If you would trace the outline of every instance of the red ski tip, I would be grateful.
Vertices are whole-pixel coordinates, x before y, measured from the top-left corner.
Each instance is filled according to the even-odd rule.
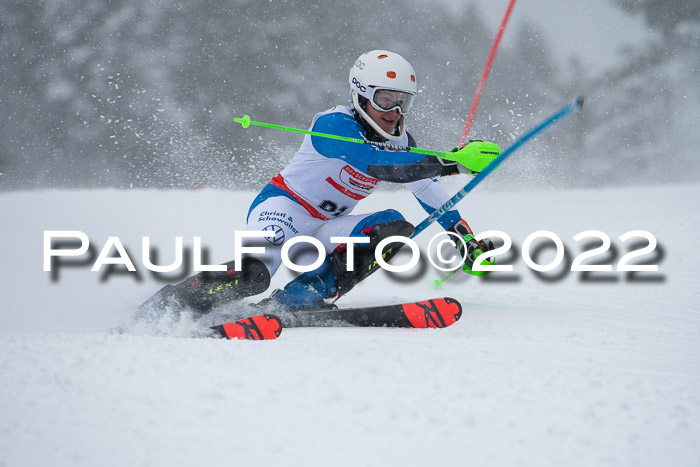
[[[282,331],[282,325],[280,321],[276,316],[269,314],[253,316],[236,321],[223,324],[212,328],[220,335],[229,339],[260,340],[269,340],[278,338]]]
[[[404,313],[414,328],[443,328],[452,325],[461,317],[462,311],[461,305],[457,300],[450,298],[437,299],[405,304],[402,305]]]

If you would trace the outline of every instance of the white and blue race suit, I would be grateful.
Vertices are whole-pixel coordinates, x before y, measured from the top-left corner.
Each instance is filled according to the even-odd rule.
[[[265,255],[256,255],[266,263],[272,276],[281,265],[281,246],[288,240],[298,235],[312,236],[320,241],[328,254],[340,245],[329,242],[332,236],[356,236],[376,224],[404,218],[398,211],[391,209],[370,214],[350,215],[358,202],[370,195],[385,181],[405,183],[426,211],[432,213],[449,199],[449,194],[434,177],[458,173],[456,164],[444,165],[434,157],[403,151],[388,150],[375,146],[306,135],[298,151],[290,164],[271,180],[254,200],[249,210],[247,221],[247,231],[271,231],[275,236],[265,238]],[[337,106],[314,116],[311,126],[312,131],[354,138],[368,139],[368,130],[355,116],[351,106]],[[438,221],[446,229],[462,219],[457,210],[452,210]],[[415,146],[413,139],[406,131],[404,137],[395,144],[405,146]],[[314,249],[307,263],[312,263],[319,253]],[[304,259],[295,257],[295,264],[306,265]]]

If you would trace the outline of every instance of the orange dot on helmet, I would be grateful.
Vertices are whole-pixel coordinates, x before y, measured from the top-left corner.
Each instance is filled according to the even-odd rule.
[[[396,78],[396,73],[393,71],[388,71],[387,73],[387,77],[391,78],[392,79]]]

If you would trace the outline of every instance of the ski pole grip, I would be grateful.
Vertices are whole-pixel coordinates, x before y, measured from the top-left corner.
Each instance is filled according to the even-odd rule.
[[[234,118],[234,121],[241,124],[244,129],[248,128],[250,124],[251,121],[249,115],[245,115],[241,118]]]

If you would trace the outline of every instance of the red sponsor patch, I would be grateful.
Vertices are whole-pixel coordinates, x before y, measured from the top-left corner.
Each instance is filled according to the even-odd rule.
[[[376,188],[380,180],[368,176],[354,169],[350,165],[346,165],[340,170],[337,181],[329,177],[326,180],[340,192],[353,199],[359,200],[364,198]]]
[[[343,177],[343,172],[345,172],[352,177],[358,180],[356,181],[367,183],[376,186],[380,180],[370,177],[362,173],[355,170],[349,165],[345,165],[341,170],[341,180]]]

